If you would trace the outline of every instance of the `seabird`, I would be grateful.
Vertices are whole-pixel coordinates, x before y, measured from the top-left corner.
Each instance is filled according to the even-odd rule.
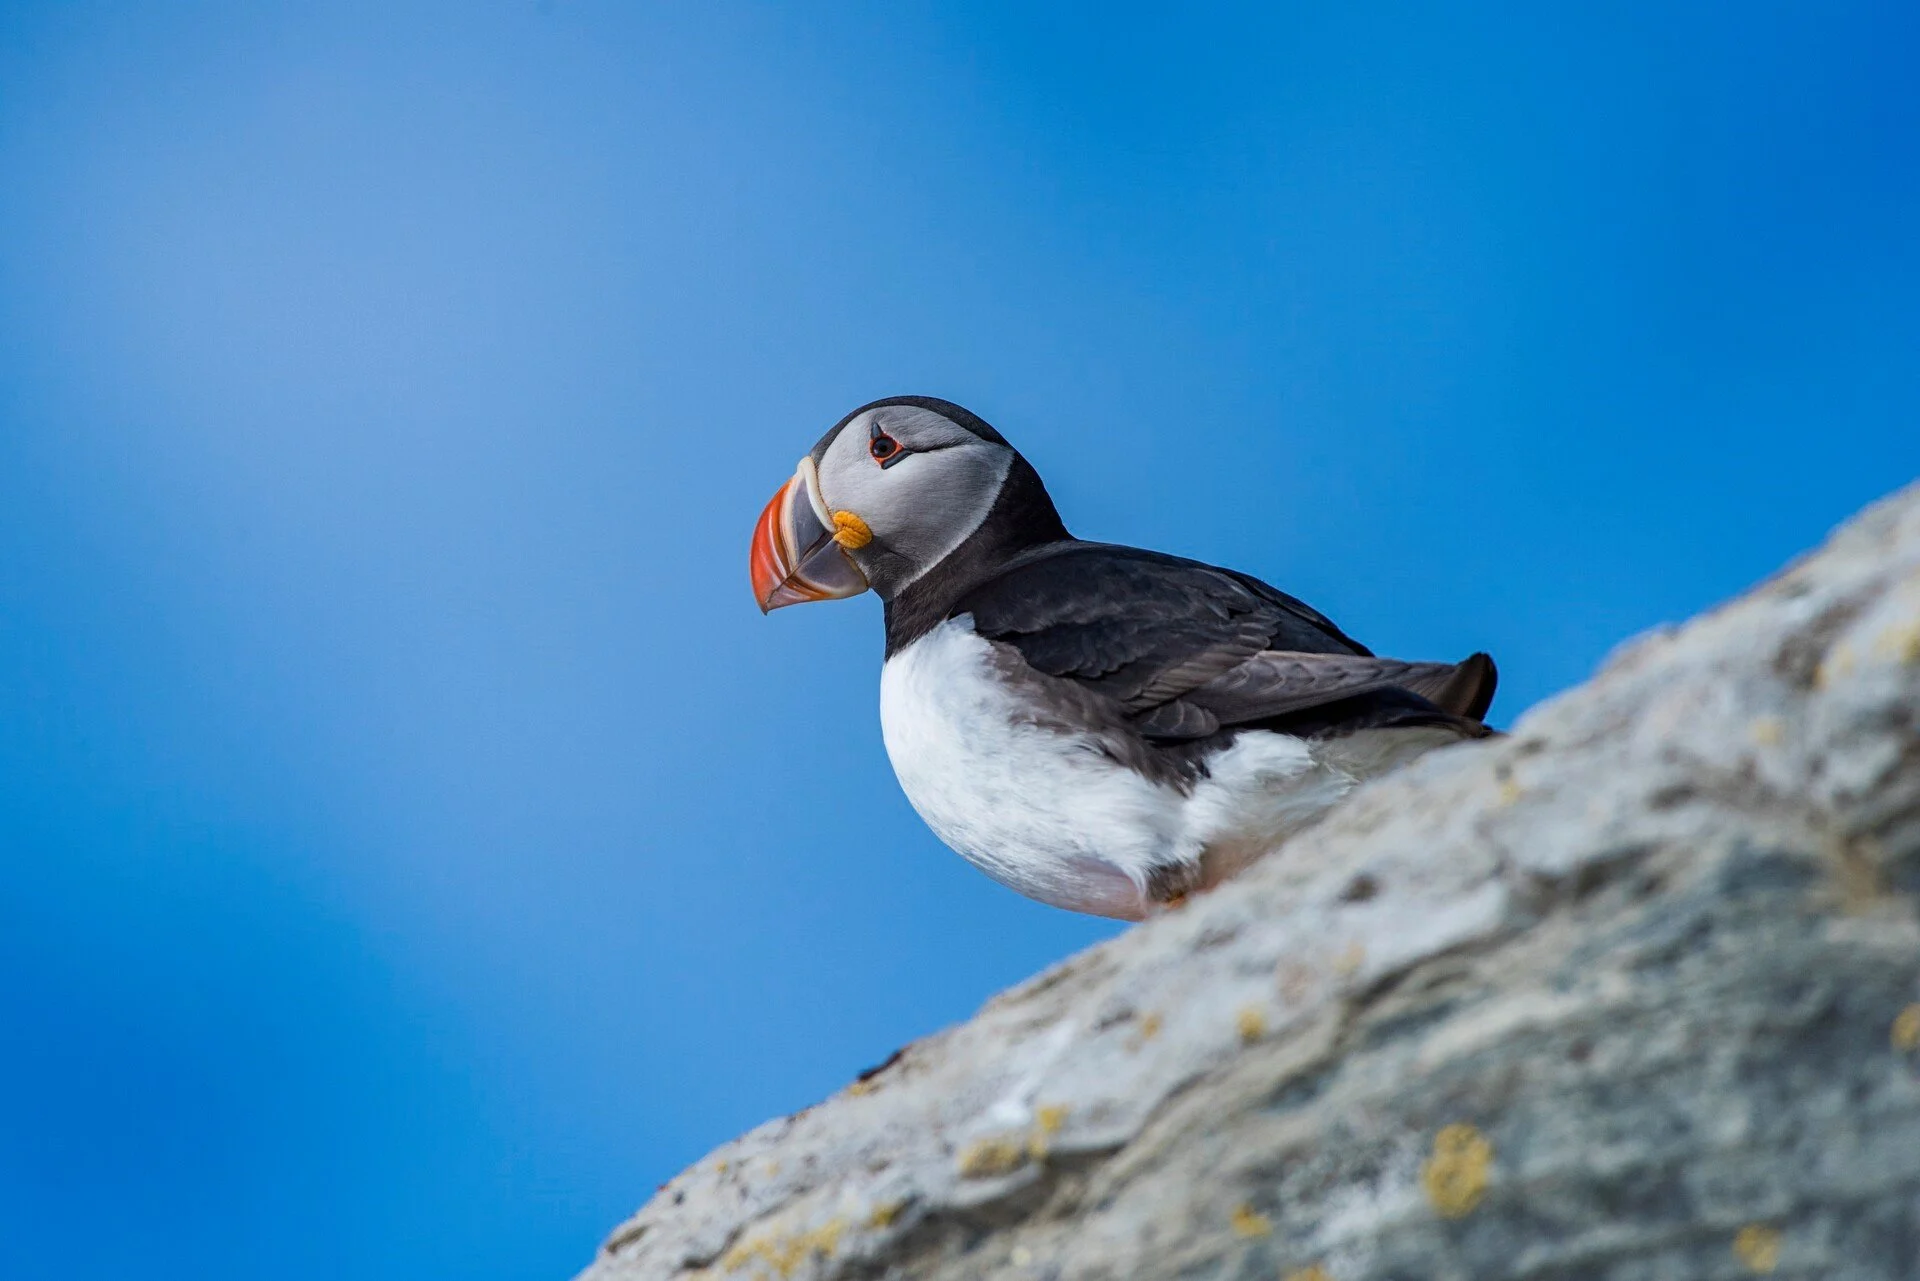
[[[1315,820],[1355,785],[1438,746],[1490,734],[1483,720],[1497,684],[1494,663],[1482,652],[1455,664],[1380,659],[1313,608],[1250,575],[1152,551],[1080,540],[1068,533],[1037,472],[997,431],[965,408],[930,396],[894,396],[859,407],[825,434],[761,513],[751,544],[751,578],[761,611],[874,590],[884,600],[886,641],[880,700],[884,746],[911,804],[941,839],[996,880],[1034,899],[1074,911],[1132,920],[1219,883]]]

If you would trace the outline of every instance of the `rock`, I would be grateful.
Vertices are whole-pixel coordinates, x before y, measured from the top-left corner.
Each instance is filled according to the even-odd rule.
[[[1529,713],[1507,739],[1443,750],[1366,789],[1233,883],[1050,969],[809,1111],[761,1126],[679,1175],[612,1236],[583,1278],[1290,1278],[1297,1280],[1818,1277],[1833,1281],[1920,1277],[1920,485],[1871,509],[1811,556],[1730,606],[1625,646],[1591,683]]]

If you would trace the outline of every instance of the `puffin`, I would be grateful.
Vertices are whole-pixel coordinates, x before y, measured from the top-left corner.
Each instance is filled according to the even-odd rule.
[[[906,798],[940,840],[1004,886],[1061,909],[1136,921],[1221,883],[1320,818],[1351,789],[1432,749],[1492,734],[1484,721],[1498,681],[1494,661],[1479,652],[1455,664],[1381,659],[1312,607],[1249,574],[1136,547],[1081,540],[1070,534],[1036,470],[996,429],[962,406],[930,396],[891,396],[855,408],[824,434],[760,514],[750,545],[751,585],[761,612],[873,591],[884,601],[885,655],[879,686],[883,744]]]

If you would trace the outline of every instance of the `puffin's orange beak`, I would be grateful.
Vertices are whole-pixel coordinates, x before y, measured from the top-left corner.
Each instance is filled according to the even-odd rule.
[[[794,603],[851,597],[867,590],[869,582],[836,540],[836,527],[818,493],[817,475],[811,458],[803,459],[794,476],[772,498],[760,514],[751,544],[750,567],[754,596],[763,613]]]

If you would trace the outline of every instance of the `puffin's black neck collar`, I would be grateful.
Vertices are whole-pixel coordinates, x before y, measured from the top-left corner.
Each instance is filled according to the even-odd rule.
[[[993,577],[1019,554],[1043,545],[1072,539],[1037,473],[1024,458],[1016,454],[993,505],[979,527],[952,552],[885,602],[886,656],[891,657],[947,619],[965,594]]]

